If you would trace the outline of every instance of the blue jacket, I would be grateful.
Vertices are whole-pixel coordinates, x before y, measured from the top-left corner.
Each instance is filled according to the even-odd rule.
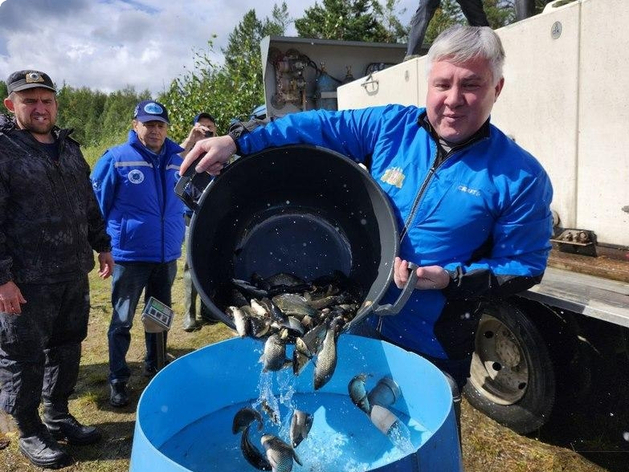
[[[479,301],[506,296],[525,290],[542,279],[551,245],[552,219],[550,208],[552,189],[548,176],[538,161],[488,121],[470,143],[453,149],[435,166],[438,150],[435,133],[425,118],[425,109],[390,105],[338,112],[317,111],[291,114],[241,136],[236,142],[239,154],[251,154],[272,146],[306,143],[328,148],[367,164],[373,177],[391,199],[401,236],[400,257],[421,266],[440,265],[450,272],[451,283],[445,290],[416,290],[399,315],[374,320],[384,338],[407,349],[441,359],[464,359],[472,354],[474,347],[474,334],[480,316]],[[394,301],[400,291],[392,284],[384,301]]]
[[[173,191],[179,177],[179,170],[182,159],[178,154],[184,150],[171,140],[166,139],[160,155],[153,153],[140,142],[135,131],[130,131],[127,142],[106,151],[96,164],[91,175],[92,183],[99,205],[107,224],[107,231],[112,239],[112,254],[116,262],[169,262],[180,258],[185,229],[183,216],[185,207]]]

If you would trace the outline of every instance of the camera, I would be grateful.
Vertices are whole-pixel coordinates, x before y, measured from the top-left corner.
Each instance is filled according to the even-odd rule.
[[[204,135],[205,138],[213,137],[214,136],[214,132],[209,130],[205,132]]]

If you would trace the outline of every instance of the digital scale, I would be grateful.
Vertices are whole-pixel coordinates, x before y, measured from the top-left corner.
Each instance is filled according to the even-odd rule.
[[[153,297],[150,297],[144,308],[141,319],[147,332],[152,333],[156,333],[169,330],[172,324],[174,313],[172,309],[168,306]]]

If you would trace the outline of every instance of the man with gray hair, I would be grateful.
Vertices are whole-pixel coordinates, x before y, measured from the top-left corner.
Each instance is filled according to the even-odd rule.
[[[200,140],[186,158],[181,168],[182,172],[200,158],[195,170],[218,174],[232,154],[249,155],[269,147],[305,143],[329,148],[367,165],[371,174],[389,197],[400,229],[400,256],[393,261],[395,287],[391,287],[382,303],[395,302],[413,269],[418,277],[414,292],[398,316],[366,318],[362,331],[422,355],[445,372],[451,384],[455,401],[460,400],[460,390],[467,381],[483,301],[521,292],[541,281],[551,246],[552,218],[550,207],[552,188],[546,172],[535,158],[490,123],[490,113],[504,86],[502,71],[505,55],[499,37],[488,27],[455,26],[443,32],[434,42],[428,54],[428,87],[425,107],[393,105],[335,112],[321,110],[290,114],[249,132]]]

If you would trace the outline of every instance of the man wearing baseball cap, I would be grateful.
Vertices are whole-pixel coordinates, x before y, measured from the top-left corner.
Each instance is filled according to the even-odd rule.
[[[169,123],[168,112],[164,105],[152,100],[145,100],[136,105],[127,142],[107,150],[94,167],[91,178],[94,191],[107,225],[107,230],[112,238],[112,254],[116,263],[112,279],[112,318],[108,332],[109,362],[110,404],[115,407],[123,407],[129,403],[128,382],[132,374],[125,360],[130,344],[130,331],[141,294],[145,290],[145,300],[153,297],[166,305],[171,306],[171,287],[174,281],[184,237],[184,206],[173,190],[179,178],[179,169],[182,159],[179,155],[184,149],[167,137]],[[158,354],[165,346],[165,338],[155,333],[145,333],[146,353],[143,374],[149,377],[155,374],[158,368]]]
[[[189,332],[195,331],[200,325],[197,321],[197,297],[198,293],[193,283],[187,256],[184,261],[183,272],[182,276],[184,289],[184,312],[183,327],[184,331]],[[193,126],[190,130],[189,134],[181,144],[181,147],[185,150],[180,154],[183,158],[193,148],[197,141],[206,138],[216,136],[217,132],[216,122],[213,116],[206,112],[201,112],[196,115],[192,121]],[[217,321],[212,315],[210,311],[201,300],[200,309],[200,315],[202,320],[211,324]],[[184,217],[186,228],[185,238],[187,250],[189,247],[190,220],[193,213],[191,209],[186,209]],[[194,186],[190,190],[191,197],[196,201],[201,195]]]
[[[113,272],[110,239],[88,178],[89,166],[84,159],[77,142],[70,137],[71,130],[56,127],[57,105],[55,85],[46,73],[35,70],[22,70],[12,73],[7,80],[8,97],[3,102],[13,117],[0,116],[0,407],[14,418],[19,430],[19,449],[35,466],[60,469],[73,461],[54,439],[64,439],[71,444],[92,444],[102,437],[96,428],[82,425],[69,413],[68,400],[76,385],[79,369],[82,341],[86,338],[89,313],[89,294],[88,273],[95,267],[93,251],[99,252],[100,276],[106,278]],[[43,401],[43,417],[37,410]]]

